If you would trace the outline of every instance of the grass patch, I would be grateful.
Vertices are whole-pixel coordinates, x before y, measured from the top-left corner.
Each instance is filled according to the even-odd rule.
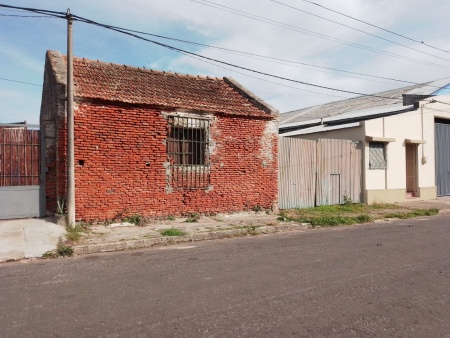
[[[187,233],[182,230],[174,228],[170,228],[170,229],[161,230],[160,232],[162,236],[183,236],[187,234]]]
[[[304,208],[283,210],[279,215],[278,221],[291,221],[299,223],[309,223],[312,227],[321,226],[333,226],[358,224],[371,222],[376,219],[395,218],[406,219],[421,216],[430,216],[438,214],[439,210],[435,208],[429,209],[409,209],[405,207],[392,204],[377,204],[369,205],[357,203],[349,203],[341,205],[321,206],[313,208]]]
[[[66,226],[66,234],[65,236],[67,240],[71,242],[75,242],[79,241],[82,236],[82,233],[87,233],[90,229],[90,224],[86,223],[81,222],[83,223],[78,223],[73,226],[74,227],[68,226]]]
[[[432,209],[418,209],[408,212],[402,213],[398,212],[394,213],[389,213],[385,214],[386,219],[387,218],[392,218],[407,219],[422,216],[431,216],[439,214],[439,210],[435,208],[430,208]]]

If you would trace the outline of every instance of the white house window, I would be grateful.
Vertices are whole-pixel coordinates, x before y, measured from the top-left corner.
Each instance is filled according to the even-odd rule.
[[[167,154],[171,169],[170,186],[174,189],[206,189],[209,185],[209,134],[210,120],[190,117],[170,116],[168,118],[169,126],[167,144]]]
[[[382,142],[369,142],[369,169],[387,169],[387,162],[386,149],[387,151],[386,143]]]

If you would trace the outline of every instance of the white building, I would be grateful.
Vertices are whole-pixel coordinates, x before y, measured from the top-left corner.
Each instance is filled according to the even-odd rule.
[[[369,204],[375,203],[404,201],[409,198],[433,199],[437,196],[450,195],[450,80],[447,79],[379,93],[373,95],[344,100],[286,113],[280,115],[280,136],[313,140],[322,139],[346,139],[361,142],[363,147],[362,164],[362,183],[363,201]]]

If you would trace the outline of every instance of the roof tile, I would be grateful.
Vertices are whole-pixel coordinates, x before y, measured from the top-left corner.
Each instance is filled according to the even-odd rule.
[[[137,104],[145,104],[168,107],[243,115],[268,115],[264,111],[231,85],[222,79],[206,76],[195,76],[144,69],[125,65],[121,65],[91,60],[83,58],[74,58],[74,97],[89,99],[96,99]],[[51,63],[55,64],[63,60],[66,64],[66,57],[58,52],[49,51],[47,54]]]

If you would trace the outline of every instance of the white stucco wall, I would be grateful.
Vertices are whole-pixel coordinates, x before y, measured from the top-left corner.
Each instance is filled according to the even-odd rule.
[[[388,170],[373,170],[369,169],[368,160],[365,164],[366,180],[365,178],[366,189],[406,189],[406,162],[405,139],[421,140],[425,140],[427,143],[418,145],[418,183],[419,187],[430,187],[435,186],[434,130],[434,121],[435,117],[450,119],[450,106],[444,105],[440,103],[429,103],[428,100],[420,103],[425,104],[423,111],[423,116],[420,108],[414,111],[392,116],[365,121],[364,124],[366,136],[394,138],[396,142],[389,142],[387,148]],[[365,158],[368,159],[369,153],[369,145],[366,141],[365,150]],[[439,101],[450,101],[450,97],[439,97]]]
[[[321,138],[349,139],[353,141],[362,141],[364,146],[363,165],[363,190],[368,191],[390,190],[398,196],[404,196],[402,190],[406,191],[406,152],[405,139],[420,140],[425,140],[426,144],[418,144],[418,183],[419,189],[432,189],[435,185],[435,161],[434,122],[435,118],[450,119],[450,96],[437,96],[419,103],[424,105],[422,114],[421,107],[414,111],[375,119],[362,122],[362,126],[359,127],[295,136],[299,138],[314,140]],[[395,142],[389,142],[387,148],[388,170],[369,169],[369,142],[365,140],[367,136],[393,138]],[[446,103],[429,103],[433,99]]]

